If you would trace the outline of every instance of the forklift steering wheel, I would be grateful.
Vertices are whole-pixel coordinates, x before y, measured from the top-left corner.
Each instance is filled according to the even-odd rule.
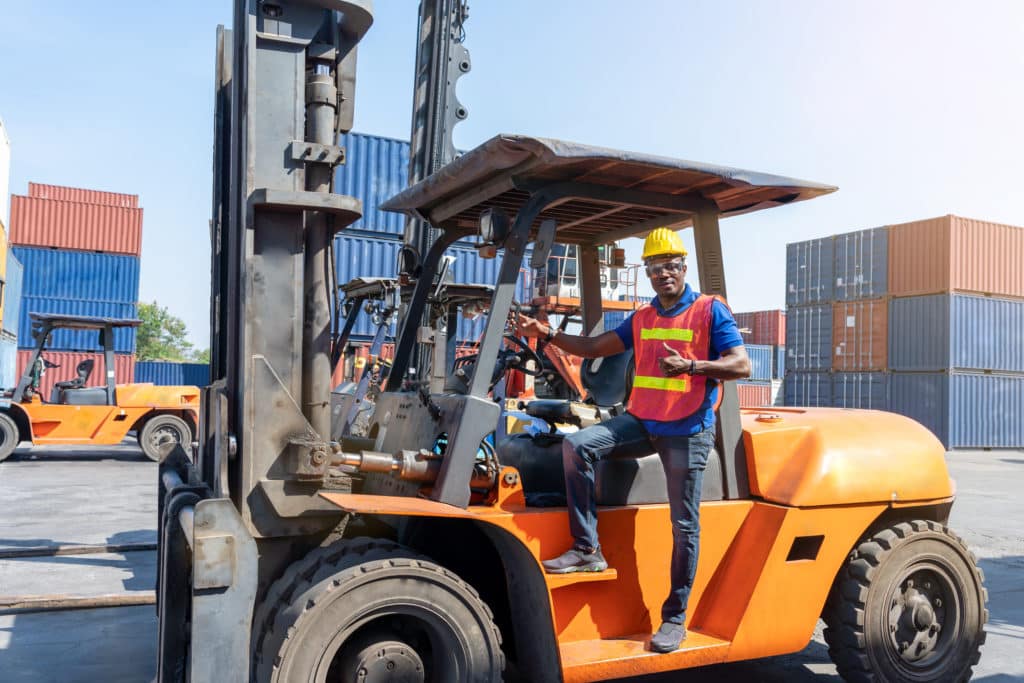
[[[510,349],[505,349],[499,352],[499,365],[503,366],[502,373],[506,370],[517,370],[528,376],[536,377],[541,375],[543,371],[543,365],[542,360],[538,353],[523,340],[511,334],[505,334],[504,340],[519,349],[519,353]],[[529,362],[533,361],[534,369],[528,368]]]

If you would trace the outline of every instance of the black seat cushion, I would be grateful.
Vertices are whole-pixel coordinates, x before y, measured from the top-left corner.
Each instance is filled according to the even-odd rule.
[[[537,399],[525,404],[524,411],[530,416],[545,420],[550,423],[563,422],[561,423],[569,422],[578,423],[578,419],[572,414],[570,401],[556,399]]]
[[[69,405],[107,405],[107,390],[101,387],[88,387],[90,388],[70,389],[66,389],[62,391],[62,398],[61,403]]]
[[[610,457],[599,461],[595,467],[595,498],[598,505],[616,506],[661,503],[668,503],[666,477],[658,453],[639,457]],[[722,500],[724,491],[721,462],[717,452],[713,450],[709,456],[702,483],[702,501]]]

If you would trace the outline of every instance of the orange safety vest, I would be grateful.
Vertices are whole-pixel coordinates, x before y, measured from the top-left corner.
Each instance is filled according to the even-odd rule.
[[[647,304],[636,311],[632,323],[636,372],[627,412],[640,419],[665,422],[680,420],[696,413],[704,401],[708,377],[701,375],[680,375],[667,378],[660,368],[658,360],[669,355],[664,344],[674,349],[685,359],[708,360],[710,355],[712,304],[718,297],[701,294],[682,314],[671,317],[659,315],[653,305]]]

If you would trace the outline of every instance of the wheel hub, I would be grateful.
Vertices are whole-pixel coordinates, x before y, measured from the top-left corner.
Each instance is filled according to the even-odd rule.
[[[372,643],[362,648],[346,663],[342,680],[363,683],[422,683],[425,679],[424,665],[416,651],[404,642],[391,640]]]
[[[899,655],[906,663],[918,663],[936,651],[945,615],[943,604],[943,586],[941,578],[931,571],[924,570],[916,572],[904,580],[897,589],[889,614],[891,641]]]

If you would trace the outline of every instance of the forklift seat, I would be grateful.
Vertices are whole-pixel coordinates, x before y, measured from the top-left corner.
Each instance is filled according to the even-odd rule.
[[[628,350],[609,357],[584,360],[581,369],[581,381],[588,394],[588,403],[595,405],[598,409],[601,419],[607,419],[622,412],[631,390],[634,373],[633,350]],[[570,401],[555,399],[533,400],[524,406],[524,411],[530,416],[545,420],[550,424],[559,423],[581,425],[578,417],[573,414]]]
[[[55,383],[51,392],[51,403],[66,403],[71,404],[68,399],[70,393],[76,391],[82,391],[95,366],[95,360],[90,358],[79,362],[76,368],[77,376],[73,379]],[[81,401],[94,401],[94,398],[90,399],[83,395],[77,398]],[[79,405],[98,405],[94,402],[85,403],[73,403]],[[103,401],[100,405],[106,402],[105,389],[100,389],[103,393]]]
[[[66,389],[61,392],[61,403],[68,405],[108,405],[107,390],[102,387],[87,387],[89,388]]]

